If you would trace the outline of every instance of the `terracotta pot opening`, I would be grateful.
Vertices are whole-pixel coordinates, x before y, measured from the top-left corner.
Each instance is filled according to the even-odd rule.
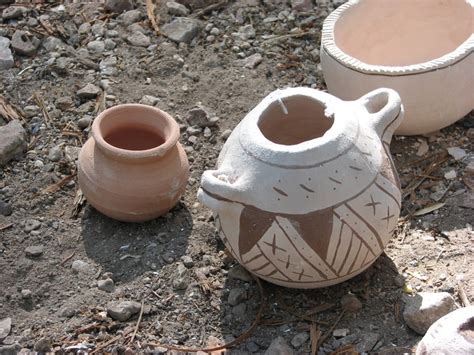
[[[164,143],[164,139],[162,138],[160,133],[153,129],[153,127],[149,127],[138,125],[129,125],[115,128],[111,132],[104,136],[104,140],[109,144],[117,148],[136,151],[152,149],[161,145]]]
[[[360,61],[371,65],[390,66],[405,66],[423,63],[439,58],[453,51],[465,42],[471,35],[473,31],[473,8],[466,0],[450,0],[438,1],[416,0],[364,0],[350,7],[336,22],[334,31],[336,44],[343,52]]]
[[[282,102],[278,101],[273,102],[261,115],[258,122],[258,126],[263,135],[269,140],[274,143],[284,145],[293,145],[321,137],[333,126],[334,119],[325,115],[326,106],[318,101],[304,96],[297,95],[282,99]]]

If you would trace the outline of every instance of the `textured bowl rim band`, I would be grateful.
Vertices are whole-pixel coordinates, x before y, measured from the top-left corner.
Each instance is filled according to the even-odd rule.
[[[361,0],[352,0],[342,5],[332,12],[324,21],[321,40],[322,48],[329,56],[349,68],[362,73],[369,74],[392,76],[409,75],[433,71],[448,67],[464,59],[474,52],[474,33],[453,51],[438,58],[422,63],[405,66],[391,66],[373,65],[365,63],[347,54],[338,47],[335,40],[334,31],[335,26],[341,15],[347,10],[353,6],[357,6]],[[474,0],[464,0],[467,4],[474,8]]]

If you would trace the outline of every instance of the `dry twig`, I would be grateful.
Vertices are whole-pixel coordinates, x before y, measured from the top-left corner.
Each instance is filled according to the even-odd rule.
[[[198,11],[195,16],[198,17],[202,17],[210,13],[215,10],[219,9],[226,5],[228,2],[228,0],[225,0],[218,3],[212,4]]]
[[[160,30],[158,24],[156,20],[155,13],[155,5],[153,2],[153,0],[146,0],[146,5],[147,15],[150,22],[157,35],[160,35]]]
[[[51,124],[51,119],[48,112],[47,112],[44,101],[40,94],[37,92],[36,91],[33,95],[33,99],[38,107],[40,108],[46,125],[47,126],[49,127]]]
[[[340,314],[339,316],[334,323],[330,328],[318,341],[318,347],[322,345],[326,339],[330,336],[337,325],[344,315],[345,314],[345,310],[343,310]]]
[[[8,122],[12,120],[23,120],[23,118],[18,109],[17,109],[12,105],[7,102],[4,97],[0,95],[0,116],[2,117]]]
[[[134,340],[136,335],[139,328],[143,313],[144,307],[144,302],[142,299],[141,306],[141,307],[138,320],[131,338],[129,342],[129,344],[132,344]]]
[[[319,339],[321,335],[321,330],[320,332],[319,326],[316,325],[316,323],[312,322],[310,326],[310,330],[311,348],[311,355],[315,355],[318,349],[318,345]]]
[[[62,266],[74,256],[76,252],[74,250],[74,252],[61,261],[60,265]]]
[[[11,223],[7,224],[0,225],[0,231],[6,230],[7,229],[13,226],[13,224]]]
[[[458,290],[459,296],[465,308],[470,306],[470,304],[469,300],[466,294],[463,286],[461,282],[462,281],[458,281]]]
[[[76,176],[76,172],[66,176],[59,181],[49,186],[43,190],[42,189],[42,193],[46,194],[47,193],[54,193],[58,191],[66,184]]]

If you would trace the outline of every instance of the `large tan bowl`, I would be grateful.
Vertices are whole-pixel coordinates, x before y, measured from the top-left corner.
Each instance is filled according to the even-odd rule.
[[[351,0],[330,14],[324,23],[322,34],[321,53],[321,63],[324,76],[329,92],[345,100],[353,100],[372,90],[382,87],[392,88],[400,94],[405,110],[405,118],[395,134],[409,135],[430,133],[450,125],[464,116],[474,109],[474,0]]]

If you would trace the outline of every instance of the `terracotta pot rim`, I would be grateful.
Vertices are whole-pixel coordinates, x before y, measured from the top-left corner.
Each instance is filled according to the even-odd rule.
[[[94,121],[92,127],[92,136],[96,144],[101,151],[106,154],[117,158],[139,160],[164,156],[165,154],[177,144],[180,134],[179,126],[172,116],[166,112],[151,106],[140,104],[120,104],[109,108],[100,113]],[[154,116],[158,120],[162,120],[169,129],[169,133],[166,135],[162,135],[164,142],[160,145],[150,149],[142,150],[129,150],[116,147],[105,141],[100,128],[102,121],[111,117],[121,111],[131,109],[146,111]]]
[[[368,64],[344,52],[336,43],[334,33],[335,26],[341,15],[347,10],[354,6],[357,6],[362,0],[350,0],[332,12],[325,20],[323,25],[321,41],[321,49],[325,51],[331,57],[345,66],[361,73],[390,76],[397,76],[410,75],[433,71],[445,68],[457,63],[467,57],[474,52],[474,33],[469,37],[453,51],[442,56],[426,62],[404,66],[388,66]],[[465,2],[474,8],[474,0],[459,0]]]

